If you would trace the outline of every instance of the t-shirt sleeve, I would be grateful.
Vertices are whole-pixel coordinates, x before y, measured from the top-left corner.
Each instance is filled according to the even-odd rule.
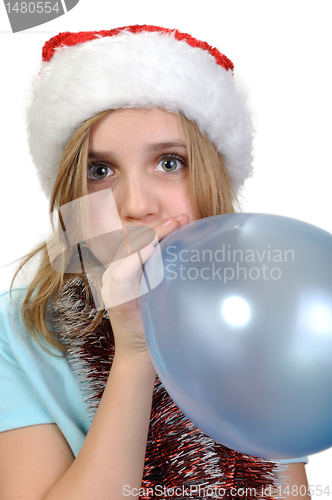
[[[305,456],[305,457],[294,458],[290,459],[282,459],[278,461],[282,464],[302,463],[308,463],[308,457]]]
[[[4,431],[37,424],[54,423],[53,419],[46,408],[42,403],[30,383],[26,375],[22,370],[12,353],[8,343],[8,336],[14,332],[8,332],[8,327],[0,316],[0,431]]]
[[[60,429],[70,446],[75,456],[78,454],[90,426],[90,420],[85,409],[83,394],[71,368],[67,358],[64,353],[48,344],[45,350],[34,340],[23,324],[21,316],[22,302],[26,293],[26,289],[14,289],[12,302],[7,291],[0,294],[0,432],[33,425],[55,423]]]

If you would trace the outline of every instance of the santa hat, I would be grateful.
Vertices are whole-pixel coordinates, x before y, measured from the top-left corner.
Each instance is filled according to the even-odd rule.
[[[62,155],[69,140],[75,131],[84,121],[104,110],[130,107],[139,108],[159,107],[172,112],[181,112],[189,119],[195,122],[223,156],[235,191],[239,190],[247,176],[251,173],[251,160],[252,126],[244,95],[234,80],[232,62],[215,48],[186,34],[173,30],[152,26],[145,25],[126,27],[100,32],[61,33],[48,41],[44,46],[42,67],[33,88],[32,97],[27,116],[30,151],[37,167],[40,180],[47,197],[51,195]]]

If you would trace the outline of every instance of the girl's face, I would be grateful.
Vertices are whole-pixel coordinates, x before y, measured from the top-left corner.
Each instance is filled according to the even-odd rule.
[[[188,157],[185,138],[180,119],[177,114],[167,112],[159,108],[152,109],[123,109],[112,112],[93,126],[90,136],[88,168],[88,194],[98,193],[103,197],[105,189],[112,194],[122,226],[152,225],[158,221],[185,213],[189,217],[189,222],[194,220],[193,212],[190,199]],[[92,210],[92,223],[97,235],[109,231],[112,207],[110,203],[98,203],[93,205],[98,208]],[[91,248],[94,254],[100,259],[95,250]]]
[[[189,178],[187,148],[179,116],[165,111],[159,108],[153,109],[123,109],[115,111],[96,124],[92,130],[89,149],[88,180],[88,189],[90,194],[103,189],[111,188],[121,220],[125,224],[146,225],[168,217],[186,213],[191,221],[193,220],[189,191]]]

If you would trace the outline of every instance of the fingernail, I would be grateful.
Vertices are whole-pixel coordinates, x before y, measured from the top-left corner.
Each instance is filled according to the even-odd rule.
[[[154,249],[154,245],[152,244],[150,244],[148,245],[141,250],[141,252],[147,253],[153,249]]]
[[[178,221],[181,221],[183,219],[183,215],[180,215],[176,217],[177,222]]]
[[[163,226],[167,226],[171,224],[172,220],[173,219],[168,219],[162,223]]]

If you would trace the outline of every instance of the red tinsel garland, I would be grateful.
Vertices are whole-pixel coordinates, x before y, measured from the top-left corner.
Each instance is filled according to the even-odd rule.
[[[221,498],[228,497],[249,500],[255,498],[272,499],[278,476],[279,466],[273,462],[245,455],[229,449],[214,441],[198,429],[179,409],[172,400],[157,377],[155,383],[143,478],[140,499],[145,500],[156,498],[165,500],[174,499]],[[87,410],[93,415],[100,401],[111,367],[115,350],[112,329],[106,312],[97,330],[88,336],[74,334],[82,331],[96,314],[96,310],[85,308],[84,289],[81,281],[77,280],[70,287],[64,288],[61,299],[57,303],[54,310],[61,322],[62,339],[68,347],[69,360],[86,397]]]

